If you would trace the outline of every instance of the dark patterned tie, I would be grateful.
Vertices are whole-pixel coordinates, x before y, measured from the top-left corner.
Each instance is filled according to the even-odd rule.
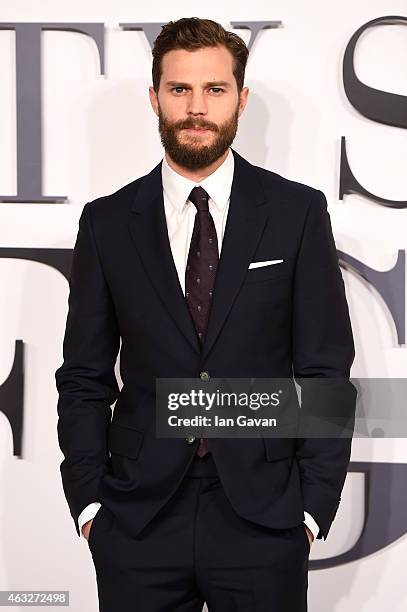
[[[197,332],[201,348],[205,337],[213,292],[214,283],[219,259],[217,238],[215,226],[208,206],[209,194],[200,186],[193,188],[188,198],[197,207],[185,274],[185,297]],[[198,456],[202,457],[209,451],[206,438],[201,438],[197,451]]]

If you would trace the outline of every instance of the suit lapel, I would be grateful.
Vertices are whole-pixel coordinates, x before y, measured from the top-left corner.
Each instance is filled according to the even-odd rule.
[[[200,350],[197,334],[179,281],[168,236],[164,205],[160,162],[142,181],[131,209],[129,230],[145,269],[158,295],[179,328],[198,354]]]
[[[214,288],[213,299],[209,316],[207,331],[202,349],[201,360],[203,362],[216,341],[228,314],[238,293],[267,220],[267,206],[262,205],[265,201],[265,195],[256,170],[252,165],[232,149],[234,157],[235,165],[228,213]]]
[[[131,209],[129,228],[132,239],[147,273],[157,293],[180,330],[204,361],[217,338],[236,297],[267,220],[267,207],[263,206],[265,198],[261,183],[255,168],[232,149],[235,165],[227,220],[220,255],[206,337],[201,352],[195,328],[179,280],[172,254],[166,225],[161,174],[161,162],[148,174],[142,180]]]

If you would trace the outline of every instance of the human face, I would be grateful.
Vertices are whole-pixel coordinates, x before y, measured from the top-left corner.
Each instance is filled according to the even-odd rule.
[[[243,88],[239,97],[233,70],[233,57],[225,46],[215,46],[189,51],[182,49],[173,50],[165,54],[162,59],[162,72],[158,94],[150,87],[150,101],[159,119],[159,130],[162,143],[167,153],[176,164],[190,170],[197,170],[206,168],[221,158],[233,142],[237,131],[238,119],[246,104],[248,92],[248,87]]]

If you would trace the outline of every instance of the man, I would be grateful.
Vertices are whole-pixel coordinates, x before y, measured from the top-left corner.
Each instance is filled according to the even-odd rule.
[[[155,378],[268,377],[348,377],[354,354],[351,325],[324,193],[251,164],[231,148],[250,91],[243,84],[248,51],[242,39],[211,20],[184,18],[164,26],[153,48],[153,85],[149,91],[151,104],[157,116],[165,157],[152,171],[113,194],[86,204],[80,219],[70,278],[69,310],[64,341],[64,363],[55,373],[58,391],[58,437],[65,458],[61,465],[63,487],[78,534],[88,539],[95,566],[101,610],[126,612],[199,611],[206,600],[210,612],[246,611],[301,612],[307,610],[308,558],[313,537],[326,538],[339,504],[351,451],[351,439],[285,438],[158,438],[155,434]],[[120,342],[121,392],[114,373]]]

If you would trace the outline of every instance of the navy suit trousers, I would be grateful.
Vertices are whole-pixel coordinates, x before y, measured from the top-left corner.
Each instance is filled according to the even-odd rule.
[[[294,528],[277,529],[260,526],[239,516],[234,510],[225,493],[211,453],[203,458],[195,457],[186,475],[173,495],[136,538],[130,536],[122,527],[109,509],[102,505],[93,521],[88,542],[95,568],[100,612],[201,612],[205,602],[209,612],[307,612],[308,564],[310,546],[303,522]]]

